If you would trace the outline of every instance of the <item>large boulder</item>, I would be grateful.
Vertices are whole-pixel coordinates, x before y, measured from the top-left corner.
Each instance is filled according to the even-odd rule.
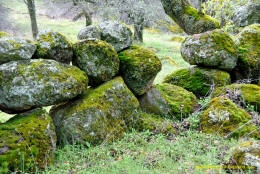
[[[85,71],[89,78],[89,84],[92,86],[96,86],[111,79],[118,73],[119,69],[119,59],[117,53],[111,45],[106,42],[100,40],[95,39],[91,40],[84,40],[77,42],[74,46],[74,57],[72,64],[80,68],[81,70]]]
[[[53,60],[39,59],[32,59],[28,61],[14,61],[0,65],[0,109],[10,113],[15,112],[27,110],[34,107],[52,105],[64,101],[68,100],[82,93],[87,87],[88,79],[84,72],[76,67],[60,63]]]
[[[255,107],[253,108],[259,112],[260,112],[260,86],[253,84],[230,84],[232,85],[228,85],[221,87],[216,88],[215,92],[214,90],[213,96],[225,96],[227,97],[235,103],[244,108],[245,108],[250,105]]]
[[[87,142],[93,145],[110,142],[117,138],[122,136],[124,132],[131,130],[138,121],[140,107],[138,101],[132,93],[127,87],[121,77],[118,77],[105,83],[98,87],[87,92],[77,100],[72,101],[53,107],[50,112],[55,124],[58,141],[61,145],[69,143],[71,144],[76,143],[86,145]]]
[[[196,67],[192,67],[189,69],[181,69],[174,72],[167,76],[164,80],[165,83],[169,83],[175,85],[180,86],[196,95],[199,99],[199,97],[203,97],[210,94],[215,88],[220,86],[229,85],[231,82],[230,76],[227,72],[219,70],[213,69],[208,69]]]
[[[147,49],[137,46],[131,46],[130,48],[123,51],[119,53],[120,65],[120,73],[128,87],[132,90],[135,95],[141,95],[143,94],[152,86],[154,78],[161,69],[161,63],[156,54]]]
[[[236,147],[235,147],[232,153],[231,161],[232,161],[234,165],[238,166],[238,169],[243,169],[241,170],[249,169],[251,172],[260,173],[260,142],[258,141],[246,141],[241,143]]]
[[[101,23],[100,22],[99,27],[101,31],[101,40],[103,40],[111,44],[115,49],[118,52],[124,49],[129,47],[132,43],[133,38],[132,37],[132,33],[130,29],[124,25],[118,22],[114,21],[105,21]]]
[[[184,31],[188,34],[192,34],[201,33],[206,31],[215,29],[220,27],[219,22],[215,19],[203,13],[198,12],[195,8],[194,8],[185,0],[161,0],[164,9],[167,15],[169,15]]]
[[[45,110],[40,109],[36,109],[22,114],[17,115],[12,118],[5,123],[0,124],[0,173],[8,173],[13,172],[15,173],[19,171],[23,173],[34,173],[46,167],[52,163],[54,159],[54,153],[56,146],[56,135],[53,123],[51,117],[47,114]]]
[[[172,118],[176,118],[180,120],[185,118],[189,116],[189,115],[194,109],[197,104],[196,98],[195,95],[181,87],[170,84],[164,83],[163,84],[159,84],[155,85],[144,94],[139,100],[142,110],[146,112],[160,115],[166,117]]]
[[[68,65],[71,61],[73,56],[73,50],[72,45],[68,39],[64,36],[58,32],[48,31],[49,30],[41,32],[40,32],[37,37],[37,47],[36,56],[37,58],[46,59],[52,59],[62,63],[67,63]]]
[[[97,39],[101,39],[101,33],[100,29],[96,26],[92,25],[88,26],[86,26],[86,27],[80,30],[77,36],[78,40],[89,39],[95,38]]]
[[[218,69],[228,70],[232,70],[236,65],[238,56],[237,51],[237,47],[235,43],[229,34],[219,29],[215,29],[217,30],[210,31],[203,33],[194,35],[186,38],[181,47],[181,54],[184,60],[193,65],[198,65],[206,67],[212,67]]]
[[[246,5],[242,6],[235,11],[232,19],[237,26],[243,27],[256,23],[260,23],[260,12],[259,14],[260,8],[260,3],[258,2],[254,2]]]
[[[260,78],[260,24],[252,24],[252,25],[245,27],[236,37],[238,44],[239,51],[239,55],[237,65],[235,69],[233,71],[234,80],[238,80],[245,79],[254,80],[256,84],[258,78],[259,80]]]
[[[204,111],[200,118],[201,118],[200,123],[201,128],[202,132],[207,133],[214,134],[218,133],[223,136],[230,138],[231,137],[238,138],[244,136],[260,139],[260,134],[258,126],[254,123],[251,116],[243,109],[239,107],[229,99],[226,97],[223,96],[214,98],[210,101],[210,105],[208,109]]]
[[[8,62],[18,60],[26,60],[31,59],[36,50],[36,45],[32,42],[28,40],[10,37],[3,37],[1,38],[0,39],[0,64],[2,64]]]

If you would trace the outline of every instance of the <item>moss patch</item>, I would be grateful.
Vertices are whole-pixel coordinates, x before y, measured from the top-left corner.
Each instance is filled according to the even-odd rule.
[[[45,110],[37,109],[26,113],[20,114],[15,116],[5,123],[0,124],[0,173],[7,173],[11,171],[19,171],[27,173],[28,172],[35,172],[38,168],[43,169],[53,162],[54,152],[56,145],[56,137],[53,124],[50,115],[49,117]]]

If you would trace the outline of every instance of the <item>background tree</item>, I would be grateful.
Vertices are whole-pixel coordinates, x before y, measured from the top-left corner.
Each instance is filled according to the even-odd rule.
[[[30,17],[31,23],[31,27],[34,40],[36,40],[37,35],[38,33],[38,29],[36,17],[36,13],[35,2],[34,0],[24,0],[24,1],[27,6]]]

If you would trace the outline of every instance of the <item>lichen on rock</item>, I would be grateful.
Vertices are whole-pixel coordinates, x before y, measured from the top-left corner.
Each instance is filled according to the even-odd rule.
[[[0,173],[7,173],[20,171],[26,173],[33,173],[40,170],[38,169],[43,169],[52,163],[54,159],[54,153],[56,146],[56,135],[53,123],[51,117],[47,114],[45,110],[40,109],[36,109],[22,114],[16,115],[5,123],[0,123]]]
[[[14,113],[23,111],[35,107],[52,105],[61,102],[71,99],[82,93],[87,87],[88,83],[88,79],[84,72],[76,67],[60,63],[53,60],[41,59],[32,59],[28,61],[14,61],[0,65],[0,108],[6,112]]]
[[[86,26],[86,27],[80,30],[77,36],[78,40],[89,39],[101,39],[101,33],[100,29],[96,26],[92,25],[88,26]]]
[[[50,112],[55,124],[59,144],[63,145],[76,143],[86,145],[87,142],[93,145],[96,145],[102,143],[106,144],[122,136],[124,132],[130,131],[139,122],[139,113],[140,109],[139,102],[125,84],[121,77],[116,77],[116,78],[105,83],[94,89],[88,91],[78,99],[53,107]]]
[[[71,61],[73,56],[73,50],[71,42],[63,35],[60,33],[47,30],[39,33],[37,37],[37,45],[36,58],[43,59],[52,59],[62,63],[67,63],[68,65]]]
[[[78,67],[82,70],[88,75],[89,79],[89,84],[92,86],[97,86],[102,83],[110,80],[118,73],[119,69],[119,59],[117,53],[113,47],[111,45],[104,41],[96,39],[92,39],[88,40],[83,40],[78,42],[74,44],[74,56],[75,56],[72,62],[73,64],[74,65]]]
[[[215,88],[220,86],[229,85],[231,81],[230,76],[227,72],[215,69],[209,69],[196,67],[192,67],[189,69],[187,68],[178,70],[174,72],[167,76],[164,80],[165,83],[169,83],[175,85],[180,86],[196,95],[199,99],[199,97],[203,97],[210,94]]]
[[[246,111],[239,107],[229,99],[226,97],[223,96],[214,98],[210,101],[210,105],[209,108],[202,113],[200,123],[201,128],[203,133],[209,133],[213,134],[217,133],[223,136],[230,138],[230,137],[237,138],[244,136],[260,139],[260,134],[258,126],[253,122],[252,118]]]
[[[197,104],[196,98],[195,95],[181,87],[175,85],[164,83],[160,84],[155,85],[144,94],[139,100],[142,110],[149,113],[158,114],[164,117],[175,118],[180,120],[185,118],[189,116],[189,115],[194,109]]]
[[[157,74],[161,69],[161,63],[156,54],[147,49],[143,48],[139,46],[131,46],[131,47],[119,53],[120,65],[120,73],[128,87],[132,90],[135,95],[141,95],[145,93],[152,85],[154,79]]]

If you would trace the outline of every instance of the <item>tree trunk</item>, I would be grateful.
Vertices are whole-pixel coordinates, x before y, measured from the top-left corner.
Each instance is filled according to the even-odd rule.
[[[88,9],[83,8],[83,12],[86,20],[86,26],[92,25],[92,18],[91,14]]]
[[[33,38],[35,41],[38,33],[37,21],[36,18],[36,13],[35,4],[34,0],[24,0],[24,1],[26,4],[28,8],[29,13],[31,21],[31,26],[33,37]]]

